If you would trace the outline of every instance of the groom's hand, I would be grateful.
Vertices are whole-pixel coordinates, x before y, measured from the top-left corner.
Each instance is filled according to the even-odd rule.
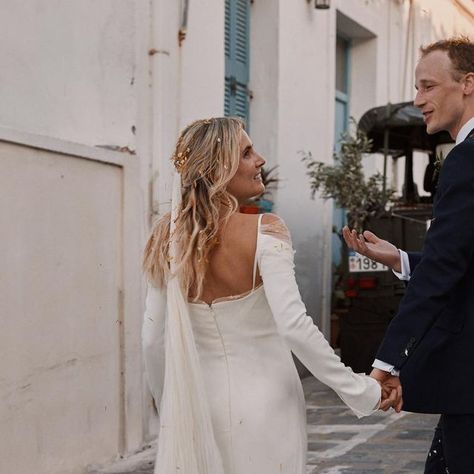
[[[389,267],[399,273],[401,272],[401,263],[399,251],[394,245],[387,241],[379,238],[373,233],[369,231],[364,231],[363,234],[358,234],[354,229],[350,230],[349,227],[345,226],[342,231],[346,244],[351,248],[360,254]]]
[[[398,414],[401,411],[403,403],[402,394],[402,389],[399,377],[391,375],[390,373],[374,368],[371,373],[370,376],[378,381],[382,388],[382,400],[380,405],[380,409],[386,411],[392,406]]]

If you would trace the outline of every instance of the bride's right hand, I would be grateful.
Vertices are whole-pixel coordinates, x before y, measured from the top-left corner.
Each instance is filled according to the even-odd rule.
[[[378,382],[381,388],[381,400],[379,408],[380,410],[385,411],[392,407],[398,414],[401,410],[403,405],[402,392],[402,388],[400,382],[399,377],[390,375],[391,374],[374,369],[370,375],[373,378]],[[383,374],[381,378],[378,373]]]

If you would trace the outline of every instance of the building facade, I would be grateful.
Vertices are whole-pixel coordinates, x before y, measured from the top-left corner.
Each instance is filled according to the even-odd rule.
[[[169,208],[171,179],[170,158],[179,130],[194,119],[233,113],[245,116],[254,145],[271,166],[278,165],[279,187],[273,192],[274,210],[289,224],[296,253],[297,280],[308,311],[329,337],[332,226],[342,217],[329,202],[310,198],[309,184],[299,151],[311,151],[316,159],[330,163],[338,135],[347,128],[349,116],[357,119],[370,107],[414,99],[414,70],[420,45],[455,34],[470,34],[474,24],[474,9],[470,0],[331,0],[329,10],[315,9],[315,0],[112,0],[69,2],[50,0],[4,0],[0,7],[0,135],[2,259],[7,270],[0,282],[2,325],[0,371],[1,472],[49,474],[77,474],[85,471],[90,464],[104,463],[138,448],[157,433],[151,400],[142,378],[140,332],[145,286],[140,270],[141,250],[153,220]],[[366,169],[372,171],[382,166],[379,159],[367,158]],[[397,180],[395,165],[390,179]]]

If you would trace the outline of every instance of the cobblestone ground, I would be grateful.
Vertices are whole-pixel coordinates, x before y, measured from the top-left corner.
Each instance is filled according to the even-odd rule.
[[[398,414],[391,410],[387,412],[379,412],[370,417],[356,419],[333,392],[312,377],[303,380],[303,384],[307,402],[308,432],[308,474],[397,474],[406,473],[414,474],[423,473],[424,463],[428,449],[431,444],[434,429],[439,416],[411,414],[403,412]]]
[[[359,420],[345,407],[335,393],[312,377],[308,377],[302,381],[307,401],[308,433],[308,457],[307,474],[400,474],[405,473],[414,474],[423,473],[424,462],[438,416],[388,412],[380,412],[370,417]],[[156,445],[152,444],[139,453],[106,468],[91,468],[88,474],[153,474],[153,462]]]

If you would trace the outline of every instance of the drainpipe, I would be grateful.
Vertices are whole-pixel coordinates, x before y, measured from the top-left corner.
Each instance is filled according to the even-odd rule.
[[[183,5],[182,16],[181,26],[178,33],[178,38],[179,46],[181,46],[186,37],[187,31],[188,12],[189,10],[189,0],[182,0],[184,1]]]
[[[408,59],[410,43],[410,36],[414,31],[414,0],[409,0],[409,8],[407,29],[406,36],[405,54],[404,69],[402,84],[402,88],[401,95],[403,101],[407,95],[405,95],[406,91],[407,80],[408,68]],[[409,80],[413,80],[412,76]]]

